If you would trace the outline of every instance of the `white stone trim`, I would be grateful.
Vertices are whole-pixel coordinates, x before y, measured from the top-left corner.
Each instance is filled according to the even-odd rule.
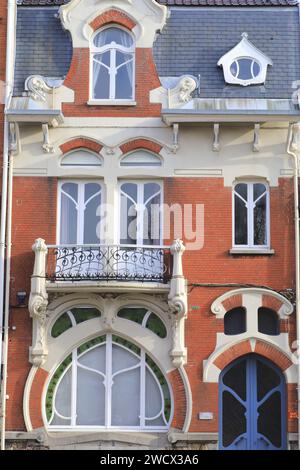
[[[31,422],[30,413],[30,394],[33,381],[38,370],[38,367],[37,367],[33,365],[28,375],[25,386],[23,397],[23,415],[26,428],[27,432],[31,432],[33,431],[33,427]]]

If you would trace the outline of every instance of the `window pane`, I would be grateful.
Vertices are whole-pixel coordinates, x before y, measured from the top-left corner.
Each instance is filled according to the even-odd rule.
[[[237,62],[235,60],[231,65],[230,70],[231,74],[235,77],[237,76],[238,70]]]
[[[263,195],[256,204],[254,210],[254,245],[267,245],[267,241],[266,220],[266,202],[267,200],[266,195]]]
[[[55,408],[59,414],[65,417],[71,417],[71,367],[65,374],[60,383],[57,389],[55,400]],[[66,420],[61,418],[55,413],[53,419],[51,423],[53,425],[67,425],[70,423]]]
[[[140,426],[140,368],[136,368],[125,373],[122,373],[114,377],[112,387],[112,411],[111,422],[113,426]]]
[[[222,438],[224,447],[227,447],[234,442],[235,439],[245,433],[247,428],[246,425],[246,419],[245,415],[246,409],[232,394],[224,390],[222,398],[222,419],[223,433]]]
[[[150,371],[146,369],[146,384],[145,389],[146,393],[145,402],[145,417],[148,418],[154,417],[162,411],[164,406],[158,384],[153,376]],[[146,418],[146,425],[155,426],[164,426],[165,424],[163,420],[162,415],[153,420],[149,419],[148,421]]]
[[[246,367],[247,363],[246,360],[243,360],[237,364],[229,369],[225,374],[223,378],[223,384],[230,388],[244,401],[246,401]]]
[[[266,192],[266,187],[265,185],[260,183],[257,183],[253,185],[253,198],[254,202],[262,195]]]
[[[105,345],[100,345],[82,355],[78,360],[78,363],[96,371],[99,371],[105,374],[106,362],[106,354]]]
[[[103,383],[103,377],[93,372],[78,367],[77,372],[77,414],[76,425],[105,425],[105,387]]]
[[[257,428],[258,432],[264,436],[276,447],[281,447],[282,443],[282,438],[281,440],[282,432],[281,405],[281,395],[279,391],[277,391],[267,400],[258,408],[258,417]]]
[[[101,47],[104,45],[109,44],[113,42],[122,46],[127,47],[131,47],[133,44],[133,39],[130,34],[123,30],[115,27],[111,27],[104,30],[100,32],[95,36],[94,41],[94,45],[97,47]]]
[[[262,307],[258,309],[258,331],[261,333],[269,335],[278,335],[280,334],[279,327],[279,321],[277,313],[270,309],[263,307]]]
[[[160,225],[161,216],[160,212],[161,198],[161,187],[156,183],[146,183],[144,186],[144,202],[145,206],[143,222],[144,222],[143,233],[143,243],[146,245],[160,245]]]
[[[84,244],[96,244],[100,242],[100,215],[101,197],[101,193],[97,194],[101,189],[100,185],[95,183],[86,183],[85,186],[85,203],[86,205],[84,215]]]
[[[248,58],[244,58],[242,59],[238,59],[238,63],[239,69],[238,78],[241,80],[248,80],[253,78],[252,71],[252,67],[253,59]]]
[[[235,335],[244,333],[246,330],[246,310],[242,307],[238,307],[227,312],[224,317],[224,333],[227,335]]]
[[[247,245],[248,243],[248,239],[247,235],[248,231],[247,212],[247,209],[244,202],[236,195],[235,196],[235,244],[238,245]]]
[[[110,52],[107,52],[103,54],[98,54],[94,55],[93,60],[93,83],[94,87],[93,92],[93,98],[98,99],[109,99],[110,87],[110,81],[109,70],[102,64],[106,64],[109,68],[110,64]]]
[[[61,213],[60,242],[62,244],[77,244],[77,211],[76,204],[78,201],[78,185],[74,183],[66,183],[62,185],[61,204]]]
[[[120,241],[121,244],[136,244],[137,240],[137,212],[136,208],[137,194],[137,185],[132,183],[126,183],[121,186],[121,203],[120,226],[121,226]]]
[[[120,52],[116,52],[116,66],[120,68],[117,69],[116,84],[116,99],[133,99],[133,62],[131,54],[125,54]]]
[[[248,185],[244,183],[240,183],[236,185],[234,189],[236,193],[238,193],[246,202],[248,199]]]

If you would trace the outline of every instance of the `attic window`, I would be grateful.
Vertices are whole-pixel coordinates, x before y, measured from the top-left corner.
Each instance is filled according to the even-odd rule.
[[[162,164],[161,159],[156,155],[148,151],[142,150],[138,150],[130,153],[123,157],[120,163],[120,166],[125,167],[154,167],[161,166]]]
[[[102,166],[102,161],[101,157],[97,154],[93,152],[89,151],[85,149],[79,149],[70,152],[63,156],[61,162],[61,166],[68,167],[84,166],[87,167],[95,167]]]
[[[224,78],[226,83],[245,86],[252,85],[256,85],[265,83],[266,79],[268,65],[273,65],[272,61],[261,51],[254,46],[248,39],[247,33],[242,33],[242,40],[231,50],[227,53],[219,60],[218,65],[223,67]]]

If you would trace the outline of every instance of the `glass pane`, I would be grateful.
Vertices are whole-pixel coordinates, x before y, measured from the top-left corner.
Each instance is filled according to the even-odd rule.
[[[258,360],[256,361],[257,367],[257,401],[261,401],[266,394],[276,387],[280,385],[281,379],[279,375],[275,370],[268,366],[264,363]]]
[[[235,244],[238,245],[247,245],[248,243],[248,239],[247,234],[248,230],[247,213],[247,209],[244,202],[236,195],[235,196]]]
[[[257,77],[259,75],[260,71],[260,66],[257,62],[253,61],[253,70],[252,68],[253,73],[253,77]]]
[[[139,364],[140,360],[140,358],[135,356],[129,351],[117,345],[113,344],[112,349],[112,372],[113,374],[129,368]]]
[[[244,401],[246,401],[246,360],[243,360],[228,370],[223,377],[223,384],[230,388]]]
[[[51,335],[54,339],[55,338],[59,336],[73,326],[70,319],[67,313],[64,313],[64,314],[60,316],[56,322],[54,324],[51,331]]]
[[[150,371],[146,369],[146,373],[145,375],[146,381],[145,388],[146,392],[145,403],[145,417],[150,418],[155,416],[160,413],[164,406],[159,388],[157,383]],[[159,417],[154,420],[146,420],[146,426],[164,426],[165,424],[161,414]]]
[[[117,71],[116,80],[116,99],[133,99],[133,65],[132,54],[125,54],[120,52],[116,52],[116,66],[118,67]]]
[[[236,193],[238,193],[246,202],[248,199],[248,185],[244,183],[240,183],[236,185],[234,189]]]
[[[102,64],[106,64],[109,68],[110,64],[110,51],[103,54],[98,54],[94,55],[93,60],[93,99],[109,99],[110,87],[110,82],[109,69]]]
[[[112,413],[111,422],[113,426],[139,426],[140,424],[140,368],[136,368],[125,373],[120,374],[114,377],[112,387]]]
[[[146,324],[146,328],[147,328],[156,334],[161,338],[165,338],[167,335],[167,331],[165,326],[158,316],[152,313],[149,317],[147,322]]]
[[[253,78],[252,75],[252,65],[253,59],[245,58],[241,59],[238,59],[239,70],[238,77],[241,80],[248,80]]]
[[[222,423],[223,429],[222,436],[223,446],[227,447],[234,442],[237,437],[245,433],[246,433],[246,419],[245,415],[246,409],[240,402],[227,391],[224,391],[222,397]]]
[[[231,74],[235,77],[237,76],[238,70],[237,62],[235,60],[231,65],[230,70]]]
[[[253,196],[254,202],[262,195],[266,192],[266,187],[265,185],[260,183],[257,183],[253,185]]]
[[[156,183],[146,183],[144,186],[144,200],[145,206],[143,222],[144,222],[143,233],[143,243],[146,245],[160,245],[160,234],[161,216],[160,212],[161,200],[161,187]]]
[[[243,333],[246,331],[246,310],[242,307],[238,307],[227,312],[224,317],[224,333],[227,335],[235,335]]]
[[[265,402],[258,408],[258,417],[257,428],[258,432],[267,438],[275,447],[280,448],[282,445],[282,441],[281,437],[282,431],[281,408],[281,395],[279,391],[277,391]]]
[[[267,243],[266,219],[266,195],[265,195],[257,202],[255,207],[254,210],[254,244],[257,245],[266,245]]]
[[[77,324],[81,323],[90,319],[97,318],[101,316],[100,312],[97,309],[93,308],[72,308],[72,313],[74,316]]]
[[[147,310],[143,308],[124,308],[118,312],[118,316],[125,319],[130,320],[139,324],[142,324],[144,317],[147,312]]]
[[[86,205],[84,215],[84,244],[96,244],[100,242],[100,219],[101,193],[94,197],[92,196],[98,193],[101,189],[100,185],[93,183],[85,184],[85,201]]]
[[[77,211],[76,204],[78,201],[78,185],[74,183],[66,183],[62,185],[61,204],[61,212],[60,219],[61,217],[60,236],[60,244],[77,244]]]
[[[93,372],[77,367],[77,414],[76,425],[105,425],[105,387],[103,383],[103,377]],[[99,364],[98,367],[102,367]]]
[[[258,331],[265,334],[270,335],[278,335],[280,334],[278,314],[272,310],[267,308],[262,307],[258,309]]]
[[[71,368],[65,373],[57,389],[55,400],[55,408],[59,414],[65,417],[70,417],[71,415]],[[50,425],[64,425],[68,424],[66,420],[60,419],[56,414]],[[57,423],[57,417],[60,420]]]
[[[130,34],[123,30],[115,27],[111,27],[104,30],[100,32],[95,36],[94,41],[94,45],[97,47],[101,47],[110,43],[114,42],[122,46],[127,47],[131,47],[133,44],[133,39]]]
[[[84,354],[78,359],[78,363],[95,370],[101,372],[105,375],[106,365],[106,354],[105,345],[101,345],[89,351]]]
[[[120,221],[121,225],[120,244],[136,244],[137,240],[137,212],[136,208],[137,194],[137,185],[132,183],[126,183],[121,186],[121,208]]]

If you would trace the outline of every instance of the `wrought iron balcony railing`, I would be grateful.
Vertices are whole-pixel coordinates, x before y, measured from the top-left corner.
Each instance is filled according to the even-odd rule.
[[[76,281],[105,280],[167,283],[171,277],[171,263],[170,248],[159,246],[108,245],[79,245],[73,246],[69,245],[61,246],[55,246],[51,245],[47,247],[46,272],[46,279],[53,282],[58,281]]]

